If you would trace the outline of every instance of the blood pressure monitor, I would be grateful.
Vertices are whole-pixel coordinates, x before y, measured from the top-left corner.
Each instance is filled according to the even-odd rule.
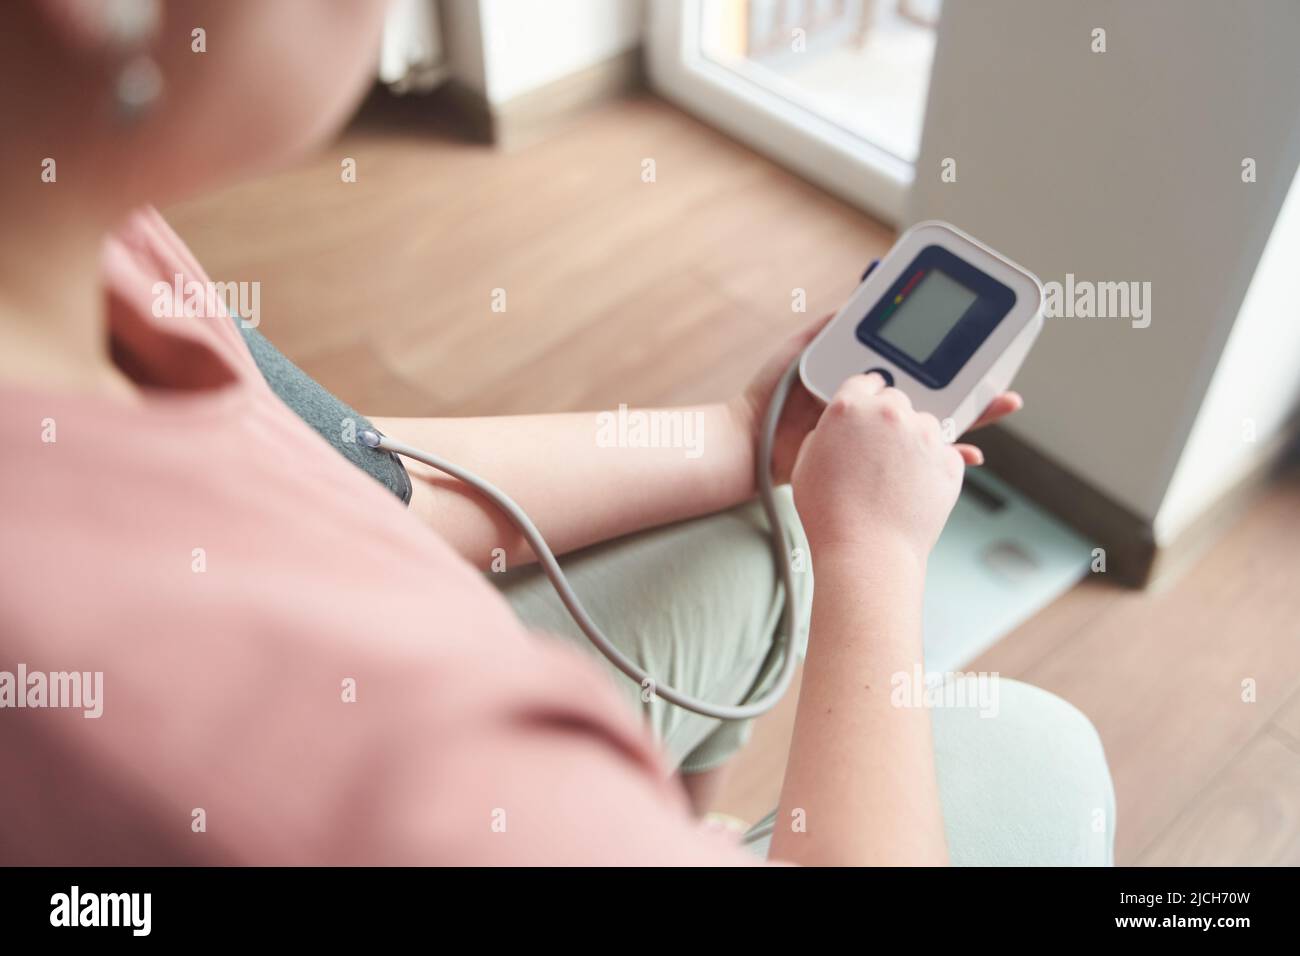
[[[807,348],[800,362],[800,376],[806,388],[825,403],[849,376],[878,371],[888,384],[904,390],[917,410],[931,413],[947,426],[944,431],[951,441],[965,432],[994,397],[1007,389],[1042,327],[1043,290],[1036,276],[948,223],[927,221],[910,228],[862,282],[844,306]]]

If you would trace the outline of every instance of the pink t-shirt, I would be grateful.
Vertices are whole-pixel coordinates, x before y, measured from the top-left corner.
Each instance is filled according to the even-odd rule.
[[[651,738],[591,662],[560,642],[527,633],[492,586],[383,487],[344,460],[272,394],[229,318],[154,318],[154,283],[207,278],[179,239],[152,210],[139,213],[106,245],[104,265],[115,356],[145,392],[141,403],[0,384],[4,542],[0,557],[0,857],[2,864],[248,863],[252,864],[747,863],[751,855],[694,825],[679,787]],[[69,683],[33,695],[31,675],[53,673],[103,674],[98,704],[78,708]]]

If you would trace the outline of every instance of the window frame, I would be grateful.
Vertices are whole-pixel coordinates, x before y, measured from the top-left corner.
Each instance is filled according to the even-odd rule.
[[[746,64],[725,65],[709,59],[701,50],[702,0],[651,0],[647,11],[646,66],[652,88],[671,101],[808,180],[894,226],[902,225],[915,170],[913,165],[818,114],[792,90],[776,91],[763,82],[765,70],[748,68]]]

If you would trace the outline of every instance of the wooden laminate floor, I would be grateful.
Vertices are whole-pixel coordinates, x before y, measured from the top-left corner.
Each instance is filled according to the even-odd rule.
[[[709,400],[735,392],[784,333],[807,318],[792,311],[792,299],[803,289],[809,315],[832,311],[854,286],[865,263],[888,248],[893,232],[658,100],[646,97],[603,106],[539,143],[507,154],[464,142],[424,102],[373,103],[336,144],[310,162],[166,212],[215,279],[261,282],[262,331],[307,371],[366,414],[495,414]],[[1276,483],[1180,580],[1159,593],[1133,593],[1090,579],[1017,630],[972,665],[1036,683],[1077,704],[1096,723],[1109,754],[1118,794],[1118,861],[1129,864],[1299,864],[1300,850],[1300,479],[1294,473]],[[794,706],[794,695],[763,720],[719,803],[719,808],[754,819],[775,803]],[[340,162],[355,159],[358,182],[341,182]],[[1255,701],[1241,699],[1244,680],[1255,681]],[[654,182],[643,182],[644,160],[654,160]]]

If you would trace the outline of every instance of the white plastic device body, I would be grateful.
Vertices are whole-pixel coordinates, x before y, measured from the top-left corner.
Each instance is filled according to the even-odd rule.
[[[915,408],[938,417],[949,440],[955,440],[970,427],[993,398],[1007,389],[1042,327],[1043,289],[1035,275],[953,226],[939,221],[924,221],[907,230],[863,281],[836,315],[806,349],[800,362],[800,377],[807,390],[826,403],[849,376],[880,370],[891,384],[905,391]],[[966,275],[995,290],[995,308],[982,307],[979,299],[954,320],[932,353],[944,359],[937,375],[930,372],[938,360],[909,355],[864,328],[877,308],[888,309],[882,299],[896,290],[904,294],[895,304],[900,321],[927,322],[932,320],[916,311],[925,305],[904,311],[900,304],[909,294],[907,274],[921,262],[949,263]],[[959,307],[966,299],[965,287],[946,276],[941,281],[955,290],[946,296]],[[917,282],[940,269],[919,269]],[[1010,308],[998,318],[993,315],[1010,300]],[[950,323],[945,317],[939,331]]]

